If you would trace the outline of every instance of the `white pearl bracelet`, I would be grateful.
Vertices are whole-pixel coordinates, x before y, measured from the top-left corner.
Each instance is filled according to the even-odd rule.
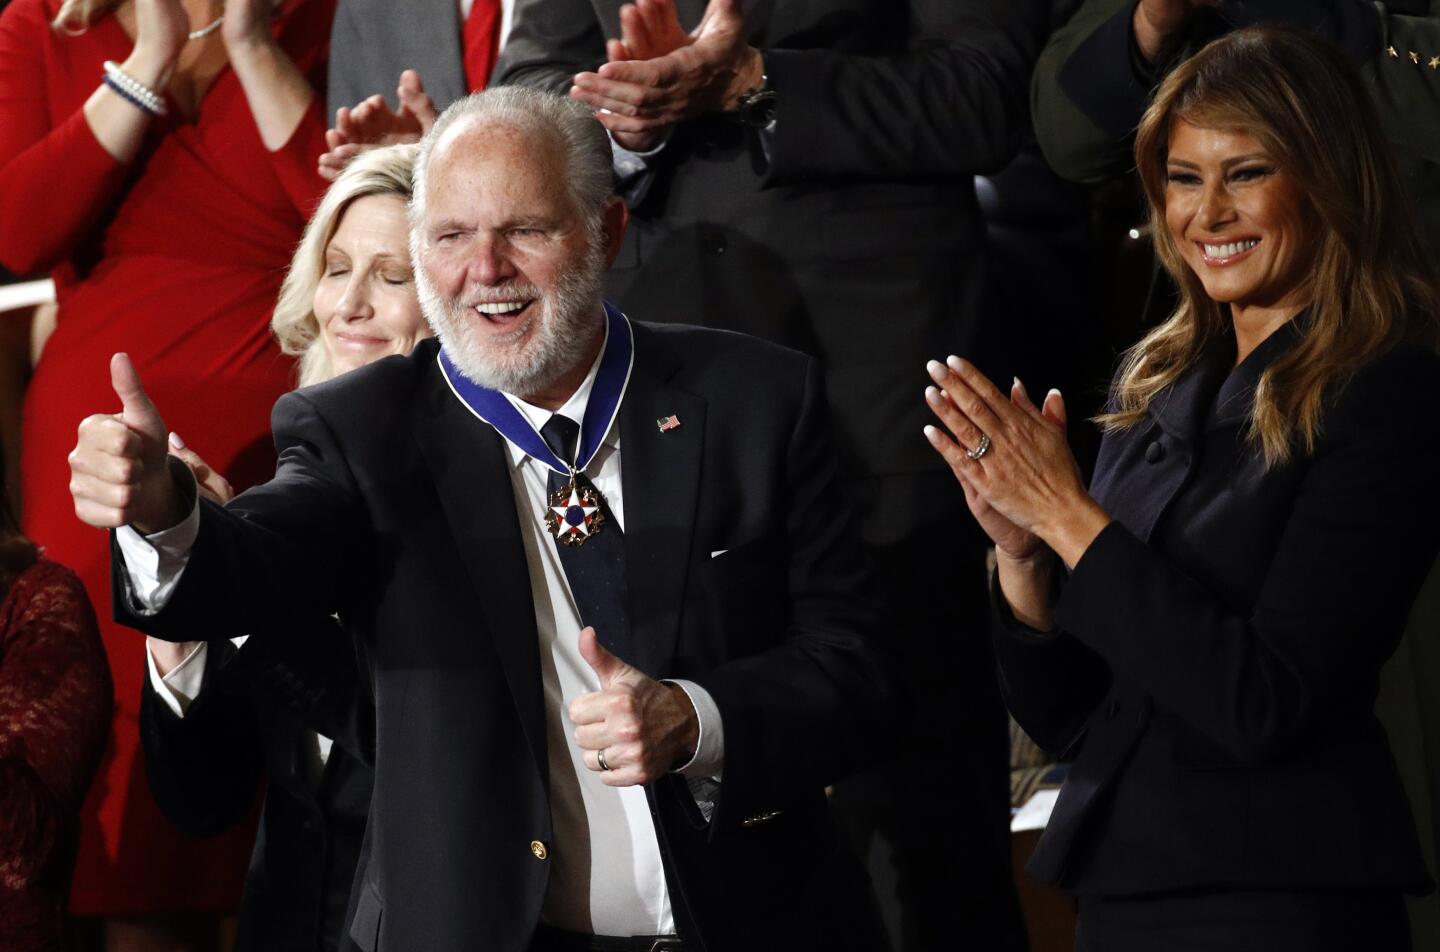
[[[167,111],[165,102],[156,92],[125,73],[115,61],[105,61],[103,65],[106,83],[111,89],[142,110],[154,116],[164,116]]]

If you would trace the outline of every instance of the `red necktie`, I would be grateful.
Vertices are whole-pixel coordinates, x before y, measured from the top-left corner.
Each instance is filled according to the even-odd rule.
[[[501,0],[475,0],[463,28],[463,53],[465,74],[469,90],[475,92],[485,88],[498,57],[499,37],[501,26]]]

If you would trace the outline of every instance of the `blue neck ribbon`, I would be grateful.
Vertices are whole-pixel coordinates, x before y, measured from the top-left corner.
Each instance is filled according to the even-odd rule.
[[[442,347],[439,354],[439,362],[446,381],[455,396],[474,414],[514,445],[559,473],[566,475],[583,471],[593,459],[617,415],[628,383],[633,362],[633,335],[628,319],[607,301],[604,305],[606,321],[606,335],[599,367],[581,424],[577,457],[573,466],[555,454],[527,418],[499,391],[479,385],[464,375]]]

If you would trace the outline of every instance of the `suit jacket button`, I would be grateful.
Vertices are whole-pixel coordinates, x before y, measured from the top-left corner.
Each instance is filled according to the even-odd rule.
[[[1150,443],[1146,448],[1144,456],[1146,461],[1152,464],[1158,463],[1165,456],[1165,449],[1162,443],[1158,440]]]
[[[531,851],[537,860],[546,860],[548,857],[548,850],[545,844],[541,841],[537,840],[533,840],[530,844]]]

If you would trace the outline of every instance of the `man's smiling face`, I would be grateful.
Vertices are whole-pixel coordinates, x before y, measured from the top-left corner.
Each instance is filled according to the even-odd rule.
[[[417,236],[418,284],[424,313],[454,361],[466,376],[485,386],[523,396],[546,387],[584,357],[603,323],[600,295],[606,259],[603,229],[588,220],[564,184],[567,174],[561,142],[504,125],[461,122],[437,143],[426,170],[424,212]]]

